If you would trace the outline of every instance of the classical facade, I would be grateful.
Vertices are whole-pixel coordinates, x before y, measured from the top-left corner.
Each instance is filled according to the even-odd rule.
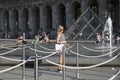
[[[60,24],[64,25],[65,29],[67,30],[77,19],[80,15],[84,13],[84,12],[87,8],[91,8],[98,16],[104,23],[105,17],[109,12],[113,22],[113,26],[114,32],[120,32],[120,27],[119,29],[120,23],[120,0],[0,0],[0,37],[2,38],[6,38],[10,36],[11,38],[15,38],[20,34],[23,32],[26,32],[26,35],[30,37],[27,38],[33,38],[34,35],[38,33],[38,31],[42,29],[43,30],[47,32],[51,32],[57,29],[57,26]]]

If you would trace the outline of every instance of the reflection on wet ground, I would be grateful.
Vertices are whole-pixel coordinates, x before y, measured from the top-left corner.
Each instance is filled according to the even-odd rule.
[[[104,62],[113,58],[114,60],[111,61],[106,64],[101,65],[97,67],[81,70],[80,68],[79,73],[79,79],[82,80],[109,80],[110,78],[120,72],[120,56],[118,55],[120,51],[119,48],[119,44],[115,45],[112,45],[115,47],[110,51],[113,51],[112,57],[109,56],[109,53],[110,52],[109,48],[101,49],[101,45],[99,45],[92,43],[81,43],[81,42],[77,44],[75,42],[69,44],[74,46],[65,54],[66,56],[66,62],[65,62],[67,66],[72,66],[76,67],[76,64],[77,50],[79,54],[79,60],[78,58],[79,63],[79,67],[83,67],[95,65],[100,63]],[[57,72],[57,66],[52,66],[54,65],[44,61],[40,62],[39,63],[39,80],[62,80],[62,73]],[[6,53],[4,56],[5,57],[9,58],[22,60],[23,58],[23,46],[18,49],[17,51],[18,45],[14,44],[15,41],[12,41],[11,43],[7,41],[0,41],[1,46],[0,49],[0,56],[3,56],[2,54]],[[3,80],[22,80],[22,68],[21,66],[11,70],[4,73],[0,73],[0,79]],[[44,57],[55,52],[55,43],[41,43],[37,45],[36,50],[38,50],[37,54],[40,56]],[[26,65],[25,74],[25,79],[28,80],[35,80],[34,73],[34,62],[32,62],[28,65]],[[7,60],[0,58],[0,71],[1,71],[8,68],[13,67],[18,64],[19,64],[19,62]],[[27,59],[31,56],[35,57],[35,50],[34,52],[35,46],[34,44],[29,44],[24,48],[25,52],[25,59]],[[66,68],[65,77],[66,75],[66,80],[77,80],[76,75],[78,70]],[[47,59],[53,62],[58,63],[58,52],[57,54],[53,55]],[[120,80],[120,74],[118,74],[115,78],[115,80]],[[105,55],[103,54],[108,54],[108,55],[102,56],[99,55]],[[6,45],[9,44],[8,46],[2,46],[2,45]],[[92,58],[96,56],[97,56],[96,58]],[[118,49],[115,51],[113,50]],[[11,52],[9,53],[6,52]],[[12,48],[11,46],[12,44]],[[77,46],[78,44],[78,48]],[[42,52],[39,52],[40,51]],[[119,56],[116,56],[117,55]]]

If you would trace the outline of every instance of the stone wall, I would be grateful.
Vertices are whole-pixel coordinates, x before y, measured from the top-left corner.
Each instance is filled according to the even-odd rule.
[[[101,19],[104,23],[106,19],[105,17],[107,9],[108,9],[107,6],[109,6],[110,2],[109,2],[110,0],[72,0],[59,0],[61,1],[55,0],[16,0],[4,0],[6,1],[1,0],[0,3],[1,3],[0,8],[0,36],[1,38],[5,38],[5,35],[10,35],[12,39],[13,38],[17,38],[20,33],[26,32],[27,36],[27,38],[34,38],[34,34],[35,36],[41,29],[47,32],[50,34],[55,31],[56,31],[58,25],[60,24],[64,25],[65,29],[67,30],[75,21],[79,16],[83,14],[85,10],[89,7],[93,8],[95,11],[97,8],[97,13],[96,13],[100,19]],[[115,3],[117,9],[115,13],[115,16],[119,16],[118,18],[115,18],[115,22],[114,30],[117,31],[119,27],[120,23],[120,14],[119,15],[120,9],[120,5],[117,3],[120,3],[120,0],[111,0],[112,3]]]

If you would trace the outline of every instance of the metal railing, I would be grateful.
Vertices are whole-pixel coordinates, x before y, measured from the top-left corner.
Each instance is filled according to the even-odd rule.
[[[5,54],[3,52],[0,56],[0,58],[6,59],[8,60],[17,61],[21,62],[21,63],[10,68],[3,70],[0,71],[0,73],[3,73],[9,71],[18,67],[22,65],[23,65],[22,72],[22,80],[25,80],[25,63],[29,61],[34,61],[35,66],[34,67],[34,78],[35,80],[39,80],[39,79],[38,76],[39,78],[38,72],[39,74],[38,69],[38,60],[44,60],[53,65],[60,66],[62,66],[63,67],[62,80],[66,80],[66,69],[75,69],[76,71],[76,78],[77,80],[80,79],[79,72],[80,69],[88,69],[97,67],[105,64],[114,60],[120,56],[120,53],[119,53],[112,57],[110,57],[110,59],[100,63],[89,66],[84,67],[80,67],[79,64],[79,58],[82,54],[79,52],[79,48],[82,47],[87,50],[92,51],[99,52],[103,52],[107,53],[101,56],[101,55],[96,56],[98,57],[94,56],[89,56],[85,55],[81,57],[88,58],[95,58],[109,56],[109,52],[110,53],[108,49],[109,48],[106,48],[102,50],[101,49],[99,50],[91,49],[82,44],[78,41],[76,42],[74,42],[71,46],[66,48],[67,47],[63,47],[63,64],[61,65],[57,63],[51,61],[46,58],[48,58],[58,53],[60,51],[53,50],[55,49],[50,49],[41,45],[38,45],[41,43],[37,44],[34,44],[34,47],[30,47],[32,46],[30,45],[23,45],[17,48],[12,50],[10,49],[12,51],[5,52]],[[66,57],[66,52],[69,52],[67,51],[71,51],[72,54],[76,55],[76,67],[68,66],[66,66],[66,61],[65,63]],[[2,56],[7,54],[8,54],[17,50],[21,50],[21,48],[23,53],[22,60],[16,59],[12,59],[4,57]],[[25,52],[26,48],[30,48],[28,49],[33,50],[35,55],[34,58],[31,58],[31,55],[26,61],[25,57],[26,51]],[[112,48],[111,53],[113,54],[119,50],[119,47],[114,47],[116,48]],[[116,77],[120,72],[120,71],[114,75],[110,78],[107,80],[111,80],[115,78],[116,78]],[[39,53],[47,53],[48,55],[42,57],[37,54],[41,54]],[[39,50],[38,46],[47,50],[49,50],[48,52]],[[76,52],[72,51],[73,46],[74,47],[76,47],[76,51],[75,49]],[[47,44],[46,42],[45,44]],[[4,48],[3,46],[2,48]],[[33,43],[32,45],[33,46]]]

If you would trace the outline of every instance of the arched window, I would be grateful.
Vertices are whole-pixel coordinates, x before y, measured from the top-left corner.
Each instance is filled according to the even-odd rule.
[[[98,16],[98,2],[95,0],[89,0],[88,5]]]
[[[35,31],[36,33],[35,34],[39,31],[40,27],[40,11],[38,7],[34,7],[36,8],[33,8],[33,14],[35,21],[34,20],[35,26]]]
[[[57,21],[58,26],[59,25],[63,25],[65,28],[66,30],[66,10],[64,5],[63,4],[59,4],[57,8],[57,16],[58,14]]]
[[[113,26],[113,32],[117,33],[116,32],[118,31],[119,25],[119,0],[108,0],[106,4],[107,6],[106,5],[106,9],[107,17],[109,14],[112,20]]]
[[[47,18],[46,22],[47,20],[47,25],[46,25],[48,30],[52,29],[52,10],[50,6],[46,6],[46,10],[45,8],[46,12],[46,20]]]
[[[9,12],[6,10],[4,14],[5,18],[4,24],[5,28],[5,32],[9,33],[8,32],[10,31],[9,24]]]
[[[25,8],[24,7],[23,14],[23,23],[24,27],[23,25],[23,31],[25,32],[29,32],[30,31],[29,26],[29,13],[27,9]]]
[[[93,4],[92,3],[91,8],[96,14],[98,14],[98,8],[97,4]]]
[[[13,16],[15,27],[15,32],[19,31],[20,28],[19,27],[18,15],[18,11],[16,10],[13,11]]]
[[[80,5],[76,0],[74,3],[73,1],[72,7],[73,19],[73,21],[77,20],[77,19],[81,14],[81,9]]]

